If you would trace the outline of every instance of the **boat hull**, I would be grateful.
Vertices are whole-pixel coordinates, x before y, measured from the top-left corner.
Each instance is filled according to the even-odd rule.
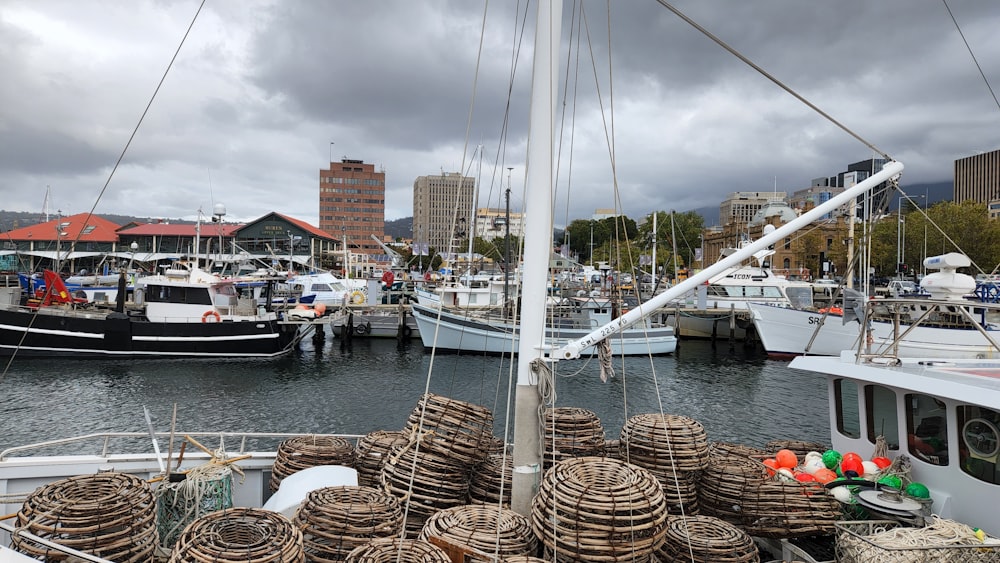
[[[412,313],[418,324],[421,339],[425,347],[441,351],[485,353],[490,354],[513,354],[518,350],[518,334],[516,326],[503,323],[489,323],[474,317],[466,317],[445,311],[439,311],[418,305],[412,305]],[[671,354],[676,350],[677,340],[672,327],[628,328],[608,337],[613,355],[658,355]],[[558,346],[587,335],[592,331],[587,328],[573,328],[547,327],[546,332],[546,344]],[[597,352],[594,346],[583,349],[581,355],[589,355]]]
[[[75,358],[138,357],[273,357],[289,352],[296,339],[297,328],[271,320],[258,320],[211,322],[152,322],[143,318],[111,313],[54,308],[36,313],[24,307],[0,308],[0,355],[24,357],[71,356]]]
[[[843,317],[829,314],[820,326],[823,315],[817,312],[753,304],[751,308],[753,320],[759,339],[769,355],[782,356],[793,356],[806,354],[806,347],[811,343],[807,353],[811,355],[838,356],[845,350],[858,350],[862,327],[856,319],[843,323]],[[870,341],[861,344],[861,352],[868,354],[888,353],[900,357],[943,358],[1000,358],[1000,353],[979,331],[972,329],[946,328],[919,325],[911,329],[906,324],[899,327],[900,334],[910,329],[904,338],[899,339],[897,352],[893,353],[889,350],[895,339],[895,329],[892,323],[873,320],[870,324],[872,331]]]

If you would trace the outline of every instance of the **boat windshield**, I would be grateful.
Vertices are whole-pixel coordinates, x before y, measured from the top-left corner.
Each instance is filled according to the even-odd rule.
[[[786,290],[786,295],[792,308],[800,309],[805,308],[813,307],[813,292],[811,287],[788,287]]]

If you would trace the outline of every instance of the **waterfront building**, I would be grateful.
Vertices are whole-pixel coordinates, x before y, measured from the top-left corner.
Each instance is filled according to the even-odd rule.
[[[724,227],[731,224],[746,226],[762,208],[772,201],[784,201],[787,192],[770,191],[768,192],[732,192],[720,205],[720,222]]]
[[[504,237],[508,231],[508,215],[506,209],[488,208],[478,208],[476,214],[476,222],[474,234],[484,240],[489,241]],[[509,232],[512,237],[523,237],[523,213],[510,211],[509,216]]]
[[[343,239],[352,250],[364,254],[382,254],[381,248],[372,235],[381,240],[384,234],[385,190],[385,170],[376,171],[374,165],[345,157],[339,162],[330,162],[330,168],[319,170],[319,228],[334,237]]]
[[[956,160],[954,164],[954,202],[960,202],[970,200],[986,204],[991,218],[1000,217],[1000,149],[992,151],[981,153]]]
[[[475,204],[475,178],[465,177],[458,172],[446,173],[433,176],[420,176],[413,183],[413,230],[414,244],[436,249],[440,253],[457,251],[459,243],[469,236],[469,223]]]

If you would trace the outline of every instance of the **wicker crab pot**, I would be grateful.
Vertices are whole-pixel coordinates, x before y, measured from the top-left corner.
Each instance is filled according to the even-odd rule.
[[[294,522],[302,531],[304,548],[309,561],[322,562],[340,562],[354,549],[375,539],[398,536],[403,527],[403,512],[396,498],[382,490],[363,486],[324,487],[310,492],[296,514]]]
[[[513,467],[513,459],[510,454],[505,457],[501,454],[494,453],[489,455],[484,462],[476,466],[472,473],[469,491],[469,500],[474,503],[510,505]]]
[[[707,516],[672,516],[668,518],[664,543],[655,554],[661,563],[683,562],[698,563],[760,563],[759,550],[751,537],[737,527],[719,519]]]
[[[492,433],[493,419],[491,411],[485,407],[433,394],[424,394],[409,415],[404,431],[409,439],[419,435],[422,442],[421,449],[446,457],[454,462],[471,467],[482,461],[495,443]]]
[[[584,457],[561,461],[546,472],[532,504],[531,525],[547,550],[564,560],[599,561],[606,562],[629,561],[650,556],[663,542],[667,511],[666,501],[659,483],[653,475],[644,469],[612,458]]]
[[[308,435],[294,437],[284,441],[279,446],[273,467],[271,479],[269,484],[271,491],[277,491],[281,481],[286,477],[298,471],[312,467],[326,465],[340,465],[350,467],[354,467],[354,445],[344,438]]]
[[[452,563],[447,554],[441,549],[427,542],[411,539],[386,538],[375,540],[357,548],[348,554],[344,562],[351,563]]]
[[[283,563],[305,563],[303,538],[299,529],[281,514],[267,510],[250,508],[234,508],[209,514],[194,521],[183,531],[170,556],[169,563],[224,563],[229,562],[262,563],[278,562]]]
[[[69,478],[49,483],[30,494],[17,514],[17,527],[32,534],[102,558],[122,562],[144,562],[152,560],[157,543],[155,516],[156,508],[153,493],[148,483],[130,474],[108,472]],[[50,561],[61,561],[66,556],[13,534],[10,547],[22,553]]]
[[[432,537],[437,537],[475,549],[499,558],[518,555],[531,555],[536,553],[538,545],[536,537],[527,518],[511,510],[484,505],[467,505],[440,511],[431,516],[426,522],[418,539],[427,540]]]
[[[357,447],[355,451],[354,466],[358,473],[358,485],[378,487],[380,483],[380,474],[385,461],[390,454],[393,446],[401,446],[407,444],[407,439],[403,431],[388,431],[381,430],[371,432],[359,439]]]
[[[545,469],[551,468],[553,462],[578,457],[603,456],[605,449],[605,432],[599,418],[594,412],[585,409],[572,407],[556,407],[546,409],[543,416],[544,451],[543,464]]]
[[[403,447],[396,446],[384,465],[381,475],[381,485],[383,489],[397,498],[403,507],[406,518],[405,528],[407,537],[414,538],[420,533],[426,520],[437,511],[465,504],[468,497],[470,481],[470,474],[468,468],[436,453],[425,451],[421,443],[415,442]]]

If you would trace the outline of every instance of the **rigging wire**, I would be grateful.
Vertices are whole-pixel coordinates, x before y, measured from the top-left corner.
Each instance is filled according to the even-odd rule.
[[[941,0],[945,7],[970,55],[990,93],[993,98],[996,105],[1000,110],[1000,101],[997,96],[971,48],[948,3],[947,0]]]

